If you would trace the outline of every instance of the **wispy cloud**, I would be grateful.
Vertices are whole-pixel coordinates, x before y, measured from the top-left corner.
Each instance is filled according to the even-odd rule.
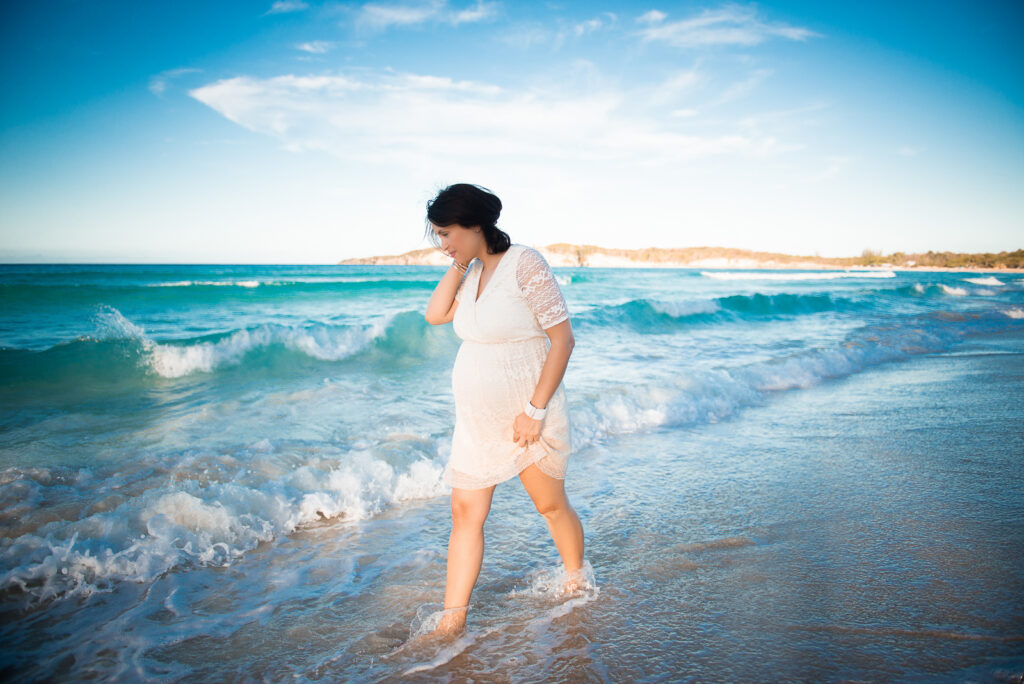
[[[477,0],[477,4],[473,7],[454,12],[448,20],[454,24],[482,21],[489,19],[496,15],[497,11],[500,6],[498,2],[482,2],[482,0]]]
[[[648,165],[718,154],[769,155],[801,147],[769,135],[750,135],[733,128],[702,135],[684,134],[672,128],[673,119],[663,120],[637,104],[651,101],[651,85],[627,90],[605,87],[579,93],[533,88],[526,91],[513,91],[491,84],[389,70],[359,75],[281,76],[266,79],[239,77],[221,80],[190,91],[191,96],[247,129],[279,138],[291,150],[321,149],[346,158],[403,165],[442,160],[474,160],[485,150],[488,156],[522,160],[619,161]]]
[[[323,54],[329,51],[334,47],[335,43],[328,41],[310,41],[295,45],[296,49],[313,54]]]
[[[808,104],[782,110],[764,111],[748,114],[739,119],[739,124],[747,130],[757,130],[767,124],[777,127],[781,122],[788,122],[801,128],[805,128],[818,125],[820,122],[812,117],[798,116],[810,112],[820,111],[831,106],[828,102],[818,100]]]
[[[573,25],[572,30],[573,34],[577,36],[581,36],[586,33],[596,31],[614,24],[617,20],[617,15],[611,12],[604,12],[600,15]]]
[[[506,27],[498,37],[504,43],[524,49],[543,44],[557,50],[561,49],[567,40],[580,38],[587,35],[615,28],[619,17],[611,12],[604,12],[599,15],[580,21],[567,22],[563,19],[558,19],[553,24],[534,21],[522,22]]]
[[[517,48],[528,49],[536,45],[547,43],[553,37],[553,32],[543,25],[537,22],[522,22],[505,29],[496,36],[497,40]]]
[[[722,91],[720,94],[707,104],[707,106],[716,106],[739,98],[755,88],[772,74],[774,70],[767,68],[759,68],[752,71],[745,79],[735,82]]]
[[[700,71],[700,59],[691,69],[675,71],[650,90],[646,102],[648,106],[656,106],[678,102],[679,98],[688,95],[706,81],[706,75]]]
[[[757,10],[754,6],[727,4],[717,9],[705,9],[697,16],[675,21],[666,21],[668,14],[655,10],[649,11],[638,17],[636,21],[643,26],[636,34],[645,42],[659,41],[676,47],[689,48],[717,45],[733,45],[752,46],[774,37],[801,40],[822,35],[806,28],[792,26],[782,23],[769,23],[759,18]]]
[[[648,23],[657,23],[663,21],[668,16],[667,14],[657,10],[650,10],[637,18],[637,22]]]
[[[174,69],[166,70],[150,78],[148,89],[154,94],[161,97],[168,87],[170,81],[184,74],[203,71],[198,68],[176,68]]]
[[[308,4],[300,0],[277,0],[272,5],[264,14],[265,15],[285,13],[300,11],[308,9]]]
[[[501,3],[477,0],[474,5],[461,9],[453,9],[448,6],[447,0],[430,0],[425,2],[390,4],[374,2],[363,4],[356,18],[357,27],[381,30],[396,26],[410,26],[430,21],[448,23],[454,25],[484,21],[496,16]]]

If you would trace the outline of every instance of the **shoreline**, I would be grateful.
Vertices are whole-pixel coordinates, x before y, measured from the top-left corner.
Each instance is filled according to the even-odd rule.
[[[862,266],[843,267],[819,265],[774,264],[730,266],[682,263],[648,263],[640,262],[625,264],[580,265],[559,263],[552,258],[549,263],[552,268],[581,268],[585,269],[606,268],[637,269],[641,268],[664,269],[699,269],[724,272],[732,271],[791,270],[842,272],[884,272],[891,271],[924,272],[1004,273],[1017,273],[1024,274],[1024,268],[941,267],[875,266],[870,267]],[[448,262],[433,263],[428,261],[416,262],[376,260],[376,257],[359,260],[346,260],[335,265],[408,266],[447,266]]]
[[[920,265],[909,259],[898,265],[887,262],[873,265],[850,264],[846,266],[835,261],[852,261],[858,257],[840,257],[832,258],[798,257],[777,253],[748,251],[729,248],[710,248],[706,247],[678,249],[651,248],[639,250],[625,250],[588,246],[579,247],[560,243],[546,246],[528,245],[540,252],[551,267],[590,268],[650,268],[728,270],[807,270],[844,272],[859,271],[871,272],[886,271],[956,272],[977,273],[1024,273],[1024,267],[1001,266],[942,266]],[[374,265],[391,266],[412,265],[447,266],[451,259],[435,248],[413,250],[399,255],[388,255],[343,259],[334,265]]]

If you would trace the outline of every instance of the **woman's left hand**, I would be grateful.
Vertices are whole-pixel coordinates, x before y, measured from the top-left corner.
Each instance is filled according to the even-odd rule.
[[[520,446],[525,447],[535,442],[539,439],[543,421],[531,418],[524,413],[520,413],[514,420],[513,425],[513,440]]]

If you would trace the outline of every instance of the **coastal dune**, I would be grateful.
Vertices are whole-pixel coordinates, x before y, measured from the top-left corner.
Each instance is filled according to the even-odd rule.
[[[735,268],[746,269],[837,269],[882,268],[904,270],[955,270],[1024,272],[1024,251],[977,254],[941,253],[907,254],[898,251],[886,257],[866,249],[860,257],[834,257],[804,256],[721,247],[657,248],[624,249],[565,243],[556,243],[544,246],[533,245],[553,267]],[[450,260],[436,248],[422,248],[395,255],[350,258],[339,261],[338,265],[446,265]]]

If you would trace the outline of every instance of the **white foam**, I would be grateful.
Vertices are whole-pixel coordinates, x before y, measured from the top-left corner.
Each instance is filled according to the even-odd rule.
[[[848,270],[839,272],[803,272],[781,273],[768,272],[764,273],[754,272],[720,272],[700,271],[701,276],[723,280],[813,280],[847,278],[891,278],[897,275],[891,270],[869,270],[857,271]]]
[[[523,589],[514,589],[508,592],[508,597],[527,596],[559,601],[569,598],[581,597],[587,601],[597,598],[600,592],[593,567],[588,558],[584,559],[581,568],[570,573],[560,564],[549,567],[543,567],[531,571],[527,577],[527,586]],[[571,579],[576,583],[576,588],[567,591],[567,584]]]
[[[939,286],[944,293],[949,295],[958,296],[965,296],[968,294],[966,289],[957,287],[949,286],[943,284],[939,284]]]
[[[675,317],[684,317],[689,315],[698,314],[713,313],[720,310],[721,308],[717,301],[711,300],[671,301],[659,301],[655,300],[650,302],[651,307],[656,311],[662,313]]]
[[[996,278],[997,277],[981,277],[963,278],[962,280],[975,284],[983,285],[1002,286],[1005,284]]]
[[[730,416],[743,406],[759,403],[764,397],[748,384],[732,377],[729,371],[717,369],[691,371],[685,375],[656,384],[644,383],[608,388],[593,396],[587,397],[573,413],[573,443],[580,448],[599,442],[606,436],[639,432],[666,425],[713,423]]]
[[[1015,319],[1019,319],[1024,318],[1024,311],[1019,307],[1013,307],[1009,309],[1003,310],[1002,309],[1002,313],[1011,318]]]
[[[232,286],[252,288],[262,286],[277,286],[299,284],[357,283],[370,282],[382,282],[401,281],[407,279],[400,277],[371,277],[345,276],[301,277],[298,276],[287,278],[248,279],[244,280],[187,280],[147,283],[146,287],[179,287],[202,286]],[[408,281],[414,282],[415,278]]]
[[[108,305],[100,305],[97,312],[92,316],[96,329],[96,338],[105,340],[112,339],[142,339],[146,336],[144,329],[136,325],[122,315],[120,311]]]
[[[196,281],[190,280],[153,283],[147,284],[148,287],[175,287],[198,286],[234,286],[252,288],[259,287],[261,283],[259,280],[250,279],[248,280],[219,280],[215,281],[205,280]]]
[[[844,341],[833,347],[808,349],[792,355],[728,369],[692,369],[681,375],[652,382],[631,383],[608,387],[581,396],[573,412],[573,443],[578,449],[600,442],[607,436],[645,431],[662,426],[715,423],[736,413],[744,407],[761,404],[769,392],[811,387],[827,379],[849,375],[871,366],[916,354],[945,349],[967,332],[965,324],[975,329],[999,329],[1003,326],[992,315],[966,317],[956,313],[939,312],[926,317],[930,320],[914,317],[896,325],[869,326],[855,331]],[[1022,315],[1019,307],[1000,312],[1012,318]]]
[[[549,652],[554,645],[550,640],[542,637],[550,629],[555,620],[568,614],[577,608],[598,599],[600,592],[600,588],[597,583],[592,565],[585,559],[581,568],[573,573],[567,573],[561,565],[548,568],[542,568],[532,572],[528,580],[528,587],[524,590],[512,590],[507,597],[526,596],[543,599],[549,605],[528,623],[525,628],[532,636],[530,640],[534,648]],[[575,590],[566,591],[566,583],[571,577],[580,583]]]
[[[262,543],[297,530],[300,526],[335,518],[348,522],[364,520],[400,502],[443,495],[448,490],[442,481],[443,465],[420,458],[401,471],[366,451],[349,453],[347,463],[338,466],[332,461],[303,465],[269,478],[260,472],[281,472],[281,467],[260,467],[257,455],[242,468],[235,460],[235,474],[224,473],[221,482],[200,478],[195,465],[183,460],[182,470],[199,478],[180,481],[173,470],[153,469],[164,474],[162,480],[114,508],[69,521],[52,521],[10,540],[0,552],[0,589],[21,588],[33,602],[110,590],[115,581],[149,582],[168,570],[184,563],[225,566]],[[7,472],[0,488],[0,501],[30,491],[34,472]],[[105,483],[100,489],[85,483],[92,497],[104,498],[117,483]]]
[[[236,331],[229,336],[215,342],[203,342],[186,345],[163,344],[145,340],[145,348],[149,356],[149,367],[163,377],[178,377],[199,371],[209,372],[222,365],[238,363],[244,355],[253,350],[278,343],[321,360],[338,360],[346,358],[366,348],[372,341],[385,333],[389,320],[381,320],[376,323],[357,327],[299,329],[273,324],[263,324],[255,328]]]
[[[101,338],[127,338],[138,339],[142,345],[146,366],[158,375],[169,378],[180,377],[196,372],[208,372],[225,365],[237,364],[248,352],[274,344],[280,344],[320,360],[337,361],[353,355],[367,348],[373,341],[385,334],[393,318],[384,318],[372,323],[356,326],[321,326],[298,328],[275,324],[263,324],[255,328],[239,330],[215,342],[204,341],[187,344],[159,343],[148,337],[142,327],[134,324],[113,307],[105,306],[94,318]]]

